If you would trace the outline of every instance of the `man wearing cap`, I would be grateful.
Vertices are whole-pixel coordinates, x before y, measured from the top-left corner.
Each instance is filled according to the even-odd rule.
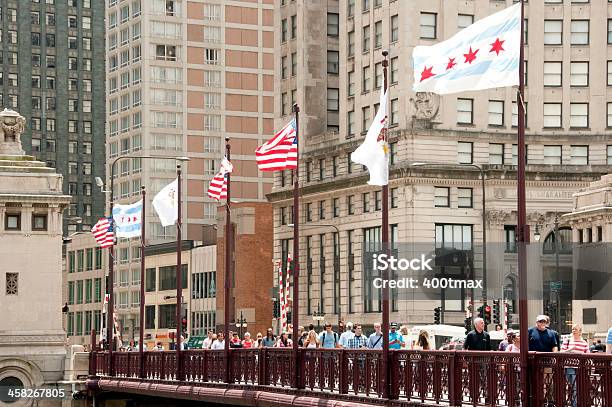
[[[498,347],[499,352],[500,351],[506,351],[508,346],[512,341],[514,338],[514,332],[512,329],[508,329],[506,334],[506,338],[502,341],[500,343]]]
[[[536,319],[536,326],[529,328],[528,334],[529,342],[529,351],[546,352],[558,352],[559,346],[557,336],[554,331],[547,328],[548,317],[545,315],[539,315]]]
[[[470,331],[467,335],[464,344],[464,349],[466,350],[487,351],[491,350],[491,345],[489,333],[483,330],[485,325],[483,318],[476,318],[474,321],[474,330]]]
[[[398,324],[394,322],[390,324],[389,341],[389,349],[400,349],[404,346],[404,342],[402,336],[398,331],[397,333]]]

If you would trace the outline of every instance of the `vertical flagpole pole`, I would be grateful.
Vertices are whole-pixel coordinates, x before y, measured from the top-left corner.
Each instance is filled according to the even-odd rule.
[[[382,289],[382,325],[383,341],[382,364],[382,372],[383,398],[389,398],[390,394],[389,371],[390,373],[389,358],[389,287],[385,284]],[[385,253],[389,251],[389,230],[388,197],[389,191],[387,182],[382,188],[382,248]],[[388,85],[388,58],[388,51],[384,50],[382,54],[384,58],[382,62],[383,70],[384,85],[381,92],[386,92]],[[389,277],[388,273],[388,269],[385,269],[382,277],[384,281],[388,281]],[[388,142],[386,132],[387,122],[386,117],[383,131],[385,135],[385,142]]]
[[[140,275],[140,319],[139,342],[140,370],[140,378],[145,378],[144,347],[145,312],[145,238],[146,216],[146,195],[145,186],[141,186],[142,207],[141,218],[141,237],[140,258],[141,262]]]
[[[299,225],[300,221],[299,214],[299,148],[300,141],[299,134],[299,115],[300,109],[297,103],[293,105],[293,109],[295,116],[295,132],[297,153],[296,162],[296,168],[293,172],[294,176],[293,207],[293,221],[294,225],[293,232],[293,288],[292,311],[292,323],[293,329],[292,336],[295,367],[294,388],[301,388],[300,375],[301,368],[297,334],[299,323],[299,244]]]
[[[230,303],[231,281],[231,240],[230,238],[232,233],[231,226],[231,206],[231,187],[230,189],[231,174],[227,172],[227,187],[226,208],[225,221],[226,219],[225,232],[225,266],[224,289],[224,334],[225,338],[224,343],[225,373],[225,382],[230,384],[230,366],[231,368],[229,351],[230,329]],[[229,161],[231,150],[229,142],[229,137],[226,137],[226,157]]]
[[[110,211],[111,221],[110,221],[113,233],[113,244],[109,248],[109,273],[107,281],[107,290],[109,294],[109,299],[107,307],[107,313],[106,342],[108,347],[109,357],[109,376],[114,376],[113,350],[114,342],[113,332],[114,322],[113,318],[114,310],[114,297],[113,293],[114,277],[114,247],[116,235],[113,214],[113,197],[111,191]],[[111,177],[111,186],[113,181]]]
[[[520,377],[521,399],[521,405],[528,406],[528,385],[529,381],[528,360],[529,343],[527,334],[528,328],[527,280],[526,245],[529,241],[529,231],[526,222],[526,182],[525,167],[526,163],[525,130],[524,83],[524,1],[521,0],[521,38],[519,76],[519,88],[517,104],[518,110],[518,168],[517,172],[518,220],[518,267],[519,289],[519,318],[521,335],[520,336],[520,361],[521,373]]]
[[[176,277],[177,294],[176,317],[176,336],[177,374],[177,380],[182,381],[183,379],[183,370],[181,348],[182,316],[181,308],[182,308],[182,263],[181,259],[182,249],[182,235],[181,208],[182,204],[181,189],[181,165],[177,163],[177,193],[178,197],[177,220],[177,254]]]

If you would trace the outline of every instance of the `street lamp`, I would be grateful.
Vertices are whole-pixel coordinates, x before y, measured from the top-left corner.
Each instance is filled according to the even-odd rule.
[[[338,251],[337,255],[334,249],[334,263],[333,266],[335,271],[337,266],[338,276],[340,272],[339,256],[340,257],[339,251],[340,241],[339,243],[340,235],[340,231],[338,227],[333,224],[322,224],[319,223],[315,224],[307,224],[305,225],[303,224],[299,226],[304,227],[314,228],[323,227],[329,227],[334,228],[337,234],[338,238]],[[338,326],[340,329],[341,316],[341,312],[340,295],[333,299],[338,302]],[[289,223],[287,226],[291,228],[295,227],[293,223]],[[338,278],[338,291],[340,291],[339,280]],[[321,302],[323,294],[321,289]]]
[[[541,225],[544,227],[553,226],[552,232],[554,241],[555,267],[555,284],[550,283],[550,290],[555,293],[556,316],[555,323],[558,333],[562,325],[561,322],[561,300],[560,261],[559,256],[560,252],[559,247],[559,218],[558,213],[555,213],[555,217],[553,223]],[[540,225],[536,223],[534,235],[534,241],[539,242],[541,238]]]
[[[239,337],[242,338],[243,336],[242,328],[246,328],[247,326],[247,320],[243,318],[243,313],[241,310],[240,315],[240,319],[237,320],[235,324],[235,325],[239,330]]]
[[[432,167],[471,167],[476,169],[480,172],[482,195],[482,231],[483,253],[483,282],[482,300],[485,305],[487,301],[487,250],[486,246],[487,242],[486,227],[486,196],[485,173],[482,167],[476,164],[454,164],[434,163],[416,162],[411,164],[412,167],[423,167],[427,166]]]
[[[312,314],[312,316],[313,320],[317,321],[317,326],[319,329],[320,325],[321,321],[323,321],[325,318],[325,314],[322,312],[321,307],[321,303],[319,302],[318,310],[315,310]]]
[[[96,183],[104,193],[110,193],[109,204],[111,223],[112,229],[115,231],[113,214],[114,196],[114,188],[115,170],[117,162],[123,159],[171,159],[183,162],[191,160],[187,157],[183,156],[168,156],[162,155],[158,156],[150,155],[123,155],[114,159],[111,164],[110,191],[104,189],[104,184],[100,178],[96,178]],[[109,292],[109,310],[107,320],[107,341],[109,349],[109,358],[110,362],[109,371],[113,374],[113,361],[112,354],[114,343],[114,339],[112,333],[114,308],[113,287],[114,253],[114,245],[109,247],[109,271],[107,288]],[[144,349],[143,337],[144,329],[144,285],[145,281],[144,268],[141,267],[141,283],[140,314],[140,331],[141,335],[139,348],[141,355],[141,372],[142,370],[142,364],[144,360],[142,353]],[[177,287],[182,286],[179,280]],[[142,263],[145,258],[141,258]],[[144,248],[144,242],[142,244]]]

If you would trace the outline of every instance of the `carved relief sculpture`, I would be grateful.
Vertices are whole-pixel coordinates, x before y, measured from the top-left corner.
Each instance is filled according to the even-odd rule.
[[[24,155],[25,153],[21,145],[21,135],[25,129],[25,118],[19,114],[19,113],[9,109],[4,109],[0,114],[0,154],[11,155]]]
[[[415,98],[410,100],[413,102],[415,110],[415,118],[421,120],[433,121],[436,117],[438,115],[440,103],[440,96],[432,92],[417,92]]]

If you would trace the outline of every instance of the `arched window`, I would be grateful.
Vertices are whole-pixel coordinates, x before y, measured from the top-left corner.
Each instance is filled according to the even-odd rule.
[[[545,241],[544,239],[543,252],[545,254],[554,254],[556,251],[556,236],[560,237],[559,238],[559,243],[558,247],[559,253],[564,254],[571,254],[572,250],[572,232],[571,228],[567,227],[560,227],[555,234],[553,230],[547,235]]]

